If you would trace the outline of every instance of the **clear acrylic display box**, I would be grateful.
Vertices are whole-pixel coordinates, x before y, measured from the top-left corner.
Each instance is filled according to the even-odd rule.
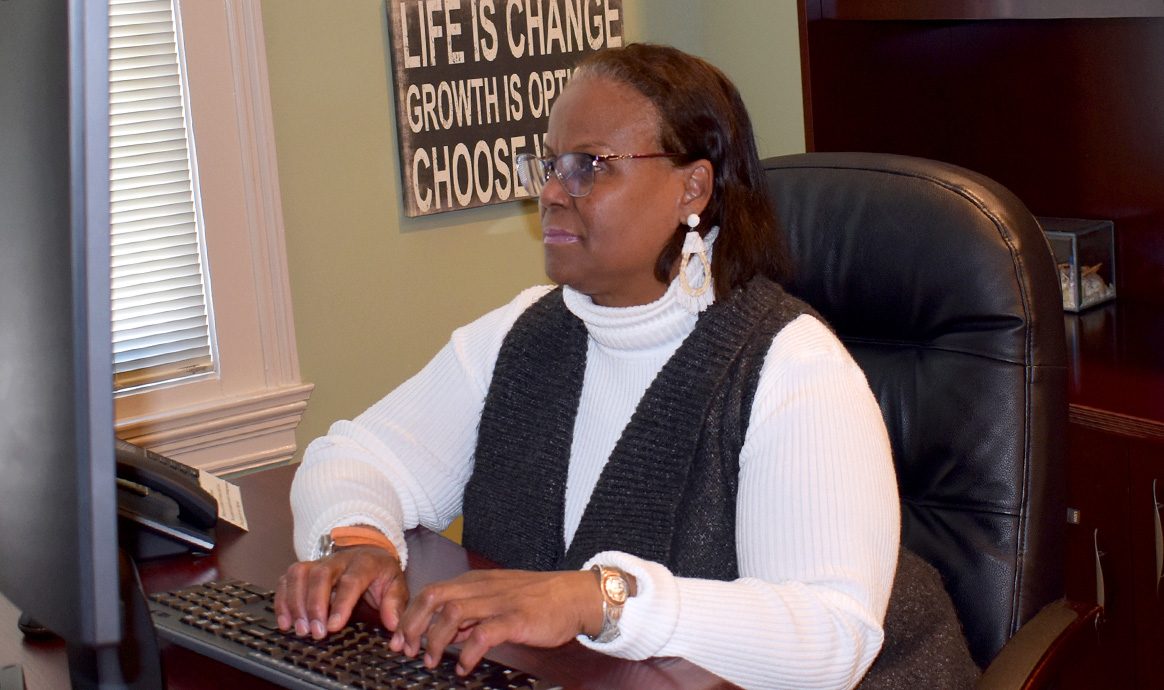
[[[1063,306],[1066,311],[1077,312],[1114,299],[1116,294],[1114,243],[1114,225],[1108,220],[1071,219],[1065,218],[1038,218],[1052,248],[1058,267],[1063,299]]]

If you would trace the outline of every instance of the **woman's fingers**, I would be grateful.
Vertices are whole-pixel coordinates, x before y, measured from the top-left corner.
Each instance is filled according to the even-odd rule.
[[[471,671],[481,660],[490,649],[515,637],[514,625],[520,623],[511,616],[500,616],[482,622],[474,626],[469,630],[461,649],[457,665],[457,673],[464,675]]]
[[[379,610],[381,623],[390,631],[394,631],[398,628],[402,614],[409,601],[409,591],[403,573],[398,571],[389,581],[382,583],[377,580],[368,590],[371,605]]]
[[[349,547],[342,552],[346,560],[346,566],[334,582],[326,628],[327,633],[337,632],[345,626],[361,596],[365,598],[373,607],[382,608],[382,602],[386,600],[385,593],[390,592],[397,601],[389,604],[398,608],[408,599],[408,592],[398,558],[381,548],[369,545]]]
[[[449,644],[463,643],[460,661],[462,673],[471,670],[491,647],[507,641],[550,648],[565,643],[584,630],[583,623],[601,615],[601,598],[594,575],[587,571],[536,573],[521,571],[486,570],[471,572],[449,581],[426,586],[410,602],[390,643],[392,649],[415,657],[423,643],[426,650],[425,663],[434,667]]]
[[[475,605],[480,608],[480,600],[489,596],[503,586],[495,577],[496,573],[513,571],[472,571],[452,580],[426,585],[410,601],[390,642],[390,649],[415,657],[420,649],[422,640],[430,635],[430,629],[439,614],[447,604],[452,604],[443,619],[445,627],[451,623],[455,625],[463,618],[465,607]]]
[[[386,550],[373,546],[356,546],[335,553],[320,560],[293,564],[280,579],[276,590],[275,611],[278,624],[282,630],[294,630],[296,634],[321,639],[329,633],[338,631],[346,625],[359,598],[367,593],[374,606],[389,600],[395,619],[408,598],[408,592],[398,559]]]
[[[309,633],[314,639],[321,639],[327,635],[326,624],[331,606],[333,584],[344,571],[342,565],[331,559],[323,559],[308,570],[306,580],[305,606]],[[296,632],[302,636],[301,628],[297,622]]]
[[[437,610],[424,632],[425,664],[433,668],[440,660],[447,646],[465,638],[472,633],[481,620],[497,615],[496,611],[504,608],[502,604],[491,598],[476,598],[450,601]]]
[[[294,628],[298,634],[303,635],[308,633],[306,594],[307,571],[313,566],[313,562],[300,562],[291,565],[288,570],[279,580],[276,591],[275,604],[275,610],[277,622],[280,628],[286,631]]]

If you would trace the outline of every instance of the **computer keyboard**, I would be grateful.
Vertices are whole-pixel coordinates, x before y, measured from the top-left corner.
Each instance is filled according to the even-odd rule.
[[[280,631],[274,619],[273,592],[239,580],[213,582],[150,597],[151,612],[159,637],[292,690],[308,690],[352,688],[363,690],[452,690],[458,688],[477,690],[562,690],[559,686],[534,678],[528,674],[485,659],[465,677],[454,674],[455,657],[447,655],[435,669],[426,669],[420,659],[411,659],[388,648],[389,635],[378,627],[357,622],[319,642]]]

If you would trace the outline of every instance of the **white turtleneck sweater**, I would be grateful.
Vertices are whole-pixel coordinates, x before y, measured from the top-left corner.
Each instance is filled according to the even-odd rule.
[[[740,579],[728,582],[675,577],[663,566],[613,551],[596,555],[591,561],[618,566],[636,576],[639,593],[625,604],[618,639],[603,645],[579,638],[587,646],[618,657],[682,656],[746,688],[849,688],[858,683],[884,641],[882,627],[896,563],[900,518],[890,447],[877,404],[862,373],[837,338],[814,317],[803,315],[786,326],[774,339],[763,366],[740,461],[736,533]],[[308,447],[292,488],[296,550],[301,559],[317,558],[317,538],[335,526],[371,523],[389,535],[407,564],[404,530],[420,524],[441,531],[460,513],[464,485],[472,471],[477,425],[501,343],[518,316],[551,288],[537,287],[454,333],[450,341],[423,370],[352,421],[340,421]],[[604,464],[646,388],[697,322],[677,301],[678,280],[659,301],[638,307],[604,308],[566,287],[566,306],[585,323],[590,337],[583,390],[576,420],[565,505],[565,539],[569,545]]]

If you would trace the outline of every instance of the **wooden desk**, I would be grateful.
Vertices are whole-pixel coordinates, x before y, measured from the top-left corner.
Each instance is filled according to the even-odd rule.
[[[270,588],[295,558],[291,541],[292,524],[288,496],[294,466],[287,466],[249,475],[238,480],[251,529],[247,534],[228,526],[219,528],[218,544],[213,554],[202,557],[184,557],[144,564],[139,568],[146,592],[163,591],[220,578],[238,577]],[[698,666],[679,659],[654,659],[637,663],[611,658],[572,642],[560,648],[545,650],[509,644],[495,649],[489,657],[557,683],[570,690],[592,689],[631,690],[663,689],[728,690],[736,687]],[[69,686],[63,643],[25,643],[16,626],[18,611],[0,595],[0,666],[19,662],[23,666],[27,690],[60,690]],[[163,661],[169,690],[232,690],[243,687],[259,690],[279,687],[243,673],[221,663],[168,644],[163,644]],[[445,579],[475,567],[486,567],[486,563],[450,540],[428,530],[418,529],[407,534],[411,562],[406,575],[413,592],[429,581]]]

